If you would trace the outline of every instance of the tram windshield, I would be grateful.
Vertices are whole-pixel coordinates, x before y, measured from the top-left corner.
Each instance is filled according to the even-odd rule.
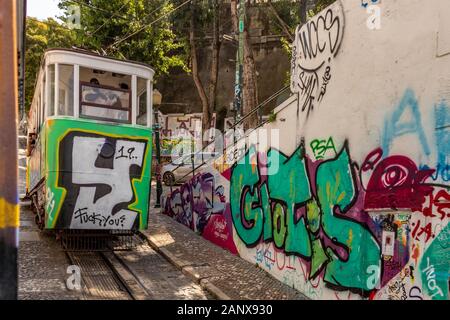
[[[81,67],[80,70],[80,117],[102,120],[126,123],[131,123],[131,76],[124,75],[105,71],[86,68]]]
[[[81,105],[80,116],[85,116],[95,118],[102,120],[112,120],[129,123],[130,121],[130,94],[129,90],[120,90],[115,88],[103,87],[99,85],[95,85],[90,83],[81,83]]]

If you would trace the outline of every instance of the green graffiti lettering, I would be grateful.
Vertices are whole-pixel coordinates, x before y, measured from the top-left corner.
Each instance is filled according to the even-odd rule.
[[[316,177],[314,195],[311,189],[303,146],[302,146],[288,158],[276,150],[270,150],[267,154],[267,184],[260,175],[255,148],[251,147],[243,160],[233,168],[231,179],[231,203],[233,222],[238,235],[247,246],[256,246],[264,230],[264,241],[272,240],[277,248],[284,249],[285,254],[294,254],[310,260],[309,279],[313,279],[324,271],[324,281],[337,287],[371,291],[381,278],[381,262],[380,247],[371,232],[361,223],[345,216],[358,196],[348,152],[346,147],[334,158],[320,163],[315,171]],[[372,270],[379,270],[375,274]]]
[[[232,220],[237,233],[244,243],[249,246],[256,245],[260,239],[263,229],[263,223],[264,211],[261,207],[259,193],[259,189],[255,186],[259,183],[260,177],[258,167],[256,150],[252,146],[246,154],[244,158],[237,163],[234,168],[230,183],[232,202],[231,201]],[[242,206],[243,212],[241,210]]]
[[[285,211],[283,207],[280,203],[276,203],[274,207],[273,214],[273,222],[274,236],[274,240],[276,247],[281,248],[283,247],[286,233],[285,215]]]
[[[289,159],[279,152],[275,150],[268,151],[269,172],[272,173],[268,178],[269,191],[271,199],[284,203],[286,207],[286,216],[287,232],[285,244],[285,252],[298,254],[307,257],[311,256],[311,248],[304,218],[296,219],[296,208],[310,199],[311,197],[309,182],[306,171],[302,148],[298,148],[297,150]],[[277,170],[272,169],[275,166]]]
[[[260,188],[261,206],[263,211],[264,217],[264,225],[263,229],[264,235],[264,241],[272,240],[273,236],[272,227],[272,218],[270,210],[270,200],[268,188],[266,183],[263,183]]]
[[[336,155],[336,151],[332,136],[327,139],[329,140],[321,140],[317,139],[312,141],[310,144],[310,146],[313,152],[316,159],[318,160],[323,159],[328,150],[332,150]]]
[[[321,214],[320,209],[314,197],[312,200],[308,201],[306,205],[307,215],[307,222],[309,231],[310,231],[314,234],[318,232],[320,228],[321,222]]]
[[[341,218],[336,215],[336,208],[343,214],[349,209],[356,196],[356,192],[351,169],[349,156],[347,150],[344,148],[337,158],[320,164],[317,170],[317,191],[322,211],[322,227],[327,236],[346,248],[349,257],[344,261],[342,257],[338,257],[336,252],[328,248],[327,253],[331,260],[327,263],[324,280],[332,284],[352,288],[360,288],[366,290],[372,290],[367,285],[370,276],[367,272],[368,266],[376,266],[381,267],[380,254],[380,250],[379,246],[374,238],[367,229],[355,221]]]
[[[449,224],[439,233],[438,237],[434,239],[432,243],[425,252],[420,263],[420,267],[422,283],[422,287],[425,293],[433,300],[448,300],[449,296],[448,281],[449,268],[450,254],[450,250],[448,250],[448,236],[450,233],[450,225]]]

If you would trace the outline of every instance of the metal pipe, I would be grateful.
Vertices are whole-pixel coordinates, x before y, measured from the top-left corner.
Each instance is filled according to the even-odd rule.
[[[152,128],[153,122],[153,84],[151,80],[147,80],[146,85],[147,96],[146,97],[146,104],[147,122],[147,127]]]
[[[156,199],[155,208],[160,208],[161,206],[160,200],[162,195],[161,170],[161,157],[160,148],[161,150],[160,141],[160,127],[158,113],[158,107],[156,106],[154,107],[155,117],[155,123],[154,127],[155,139],[156,154],[157,162],[156,183],[157,184],[156,189]]]

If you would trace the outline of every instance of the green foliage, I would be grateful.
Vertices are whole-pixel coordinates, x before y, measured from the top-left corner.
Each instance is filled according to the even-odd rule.
[[[277,113],[276,113],[273,111],[271,111],[271,113],[269,115],[268,121],[269,123],[274,122],[277,120]]]
[[[26,109],[28,110],[31,104],[34,93],[34,88],[38,71],[45,51],[49,48],[64,47],[71,47],[74,42],[74,35],[72,31],[63,27],[56,21],[50,18],[50,19],[44,21],[40,21],[33,18],[28,18],[26,25],[26,47],[25,62],[26,67],[25,74],[26,78],[25,87],[25,101]]]
[[[289,0],[280,0],[272,2],[272,3],[277,13],[286,24],[292,36],[295,36],[295,30],[298,25],[305,23],[305,21],[301,21],[301,9],[300,2],[306,0],[299,0],[295,1]],[[281,39],[282,48],[290,58],[292,54],[291,40],[286,36],[283,29],[280,24],[271,12],[267,9],[265,9],[265,14],[270,21],[270,25],[274,34],[285,34]],[[313,7],[306,11],[306,16],[309,18],[315,15],[337,0],[313,0]],[[289,85],[290,81],[290,71],[286,74],[285,81],[285,85]]]
[[[315,0],[315,7],[311,11],[310,16],[312,16],[318,13],[324,9],[328,6],[335,2],[337,0]]]
[[[170,0],[92,0],[88,2],[61,0],[59,6],[65,12],[61,18],[65,22],[71,17],[70,6],[79,4],[81,11],[80,19],[81,29],[75,29],[75,46],[80,47],[118,58],[138,61],[152,65],[155,70],[157,76],[168,73],[171,68],[186,68],[182,45],[177,41],[169,12],[175,8],[175,4]]]
[[[37,73],[45,50],[56,47],[75,47],[94,51],[101,54],[123,59],[133,60],[149,64],[155,69],[156,77],[169,73],[172,68],[180,68],[188,72],[186,63],[187,57],[184,42],[179,40],[174,31],[174,17],[168,13],[177,6],[177,1],[161,0],[102,0],[78,1],[60,0],[59,6],[63,13],[60,19],[65,23],[61,24],[52,19],[41,21],[31,18],[27,19],[26,35],[27,39],[26,60],[26,105],[28,110],[32,100]],[[71,17],[70,6],[79,5],[81,10],[81,15],[80,19],[81,29],[70,29],[64,26]]]
[[[301,9],[301,2],[306,0],[298,0],[294,1],[290,0],[280,0],[276,1],[272,1],[272,4],[275,9],[277,13],[287,26],[292,35],[294,34],[297,26],[306,22],[301,19],[302,14]],[[337,0],[314,0],[312,7],[308,6],[309,11],[308,9],[305,15],[309,18],[315,15],[329,5]],[[284,34],[283,29],[278,21],[271,11],[267,9],[265,3],[261,8],[266,17],[270,21],[270,25],[274,34]]]

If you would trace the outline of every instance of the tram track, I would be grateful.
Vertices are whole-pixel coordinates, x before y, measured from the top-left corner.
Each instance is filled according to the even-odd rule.
[[[111,246],[107,249],[96,244],[90,248],[83,245],[78,245],[73,241],[68,243],[76,246],[70,248],[62,244],[62,239],[51,232],[43,232],[36,226],[30,203],[24,203],[21,207],[21,216],[23,223],[21,227],[21,246],[22,258],[20,263],[22,267],[21,278],[21,297],[37,299],[42,296],[48,299],[115,300],[176,300],[183,299],[194,300],[215,299],[210,294],[184,274],[165,257],[151,247],[142,233],[138,232],[133,235],[133,245],[127,245],[129,241],[117,243],[124,245]],[[71,288],[69,284],[74,284],[74,271],[73,266],[77,266],[79,270],[81,288]],[[42,272],[30,272],[34,268],[42,269]],[[45,292],[37,294],[38,290]],[[92,241],[85,242],[92,245]],[[85,240],[78,243],[84,244]]]
[[[121,259],[115,255],[113,251],[94,252],[82,251],[66,251],[66,254],[71,264],[80,267],[81,287],[83,299],[90,300],[146,300],[151,299],[151,296],[140,283],[136,276],[131,273]]]

